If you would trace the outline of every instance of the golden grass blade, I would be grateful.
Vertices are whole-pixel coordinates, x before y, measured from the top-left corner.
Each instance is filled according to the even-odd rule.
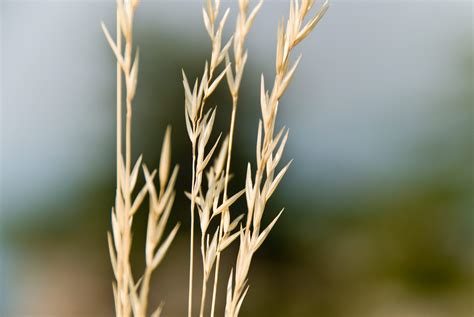
[[[151,317],[160,317],[162,312],[163,306],[164,305],[162,302],[152,314]]]
[[[239,236],[240,232],[235,232],[235,233],[228,237],[226,237],[224,238],[219,246],[219,251],[223,251],[224,250]]]
[[[224,201],[218,208],[215,213],[216,214],[218,214],[224,210],[229,208],[233,203],[245,193],[245,188],[234,195],[230,198]]]
[[[198,172],[202,172],[206,167],[212,157],[217,146],[220,140],[221,136],[222,135],[219,135],[216,141],[210,150],[205,158],[198,166]]]
[[[135,187],[137,181],[139,170],[142,160],[142,155],[140,155],[133,168],[131,173],[130,180],[130,191],[132,192]]]
[[[166,130],[163,142],[161,154],[160,158],[159,175],[160,188],[162,192],[165,188],[169,173],[171,161],[171,126],[168,126]]]
[[[144,199],[148,193],[148,189],[146,183],[135,198],[135,199],[130,209],[130,213],[132,216],[137,212],[139,208],[142,204],[144,200]],[[152,181],[156,175],[156,170],[154,170],[149,177],[151,182]]]
[[[160,247],[157,252],[154,258],[153,257],[152,267],[155,268],[160,264],[167,252],[172,242],[173,241],[180,226],[178,222],[168,236],[167,238]]]
[[[217,87],[221,81],[224,75],[226,74],[227,70],[230,66],[231,65],[227,65],[226,67],[212,83],[208,89],[207,92],[207,96],[211,95]]]
[[[282,82],[282,83],[278,92],[278,95],[279,97],[283,95],[283,94],[286,90],[293,77],[293,75],[300,61],[302,56],[300,55],[290,70],[286,75]]]
[[[108,30],[103,22],[101,22],[101,26],[104,33],[109,44],[117,59],[117,60],[122,67],[123,67],[124,63],[123,57],[122,57],[121,53],[117,47],[116,43],[115,43],[110,34]]]
[[[114,276],[117,277],[117,261],[116,254],[115,252],[113,239],[110,233],[111,232],[107,232],[107,236],[109,253],[112,265]]]
[[[264,241],[270,232],[273,227],[276,223],[283,212],[284,211],[284,207],[279,213],[267,227],[266,229],[262,231],[262,232],[258,237],[254,245],[253,246],[253,250],[254,252],[258,250],[258,249]]]
[[[294,45],[296,45],[309,35],[309,34],[315,27],[325,14],[329,8],[329,0],[326,0],[319,11],[313,19],[305,25],[305,26],[298,34],[295,41]]]
[[[283,177],[287,171],[293,160],[286,164],[283,169],[280,171],[272,182],[271,184],[268,192],[266,198],[268,200],[275,190]]]

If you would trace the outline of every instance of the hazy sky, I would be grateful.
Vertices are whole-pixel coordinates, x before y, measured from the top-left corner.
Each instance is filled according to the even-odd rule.
[[[331,8],[308,42],[303,44],[304,58],[281,110],[292,132],[292,139],[288,148],[306,169],[295,169],[292,180],[311,182],[314,177],[327,178],[328,183],[337,183],[367,178],[367,172],[387,171],[386,167],[403,161],[416,138],[436,127],[432,123],[435,117],[440,115],[440,105],[433,105],[438,96],[454,96],[462,92],[466,83],[464,70],[459,67],[460,60],[472,55],[472,3],[468,1],[333,1]],[[111,85],[111,58],[99,26],[101,19],[113,26],[113,1],[15,1],[2,1],[1,14],[1,175],[2,209],[13,211],[33,202],[57,196],[78,182],[85,173],[95,173],[106,167],[107,162],[97,162],[97,152],[114,147],[108,142],[114,117],[104,103],[109,100],[102,91]],[[201,21],[201,1],[159,1],[143,0],[137,15],[137,28],[154,26],[182,34],[192,32],[206,40]],[[272,67],[276,24],[287,9],[287,1],[269,1],[265,3],[249,38],[250,57],[270,74]]]

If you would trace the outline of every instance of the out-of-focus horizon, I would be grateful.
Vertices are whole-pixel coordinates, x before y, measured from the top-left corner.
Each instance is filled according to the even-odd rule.
[[[251,288],[241,316],[382,316],[468,317],[474,314],[472,299],[474,289],[473,144],[473,64],[472,3],[468,1],[331,1],[331,9],[299,51],[304,57],[279,110],[280,124],[290,128],[286,158],[295,160],[268,211],[269,217],[283,206],[287,209],[257,258],[250,279]],[[114,196],[115,140],[115,61],[99,26],[102,19],[113,30],[115,1],[36,1],[3,1],[1,5],[1,77],[0,316],[112,316],[111,274],[105,237]],[[136,16],[135,42],[140,48],[141,67],[134,113],[134,152],[144,154],[146,164],[156,168],[165,125],[173,125],[173,160],[182,166],[174,219],[183,222],[181,234],[156,276],[156,300],[165,299],[165,316],[183,316],[186,306],[188,211],[183,191],[189,186],[189,143],[185,134],[181,67],[193,77],[200,72],[210,49],[201,16],[201,1],[162,1],[142,0]],[[236,174],[234,190],[240,186],[247,161],[253,161],[259,106],[259,78],[262,71],[267,79],[272,77],[277,23],[288,11],[288,1],[265,1],[248,39],[249,59],[237,121],[236,155],[232,167]],[[230,105],[224,88],[216,99],[220,119],[217,129],[226,130]],[[136,229],[138,246],[143,222],[143,218]],[[222,6],[231,5],[231,13],[237,12],[235,3],[225,1]],[[142,255],[137,245],[136,262],[139,268]],[[229,19],[228,28],[233,28],[235,19]]]

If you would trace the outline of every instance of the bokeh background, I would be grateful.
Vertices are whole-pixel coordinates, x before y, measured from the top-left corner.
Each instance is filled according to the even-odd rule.
[[[298,50],[304,57],[280,108],[280,122],[291,129],[286,155],[295,161],[267,210],[268,219],[284,205],[286,211],[262,249],[257,254],[250,276],[250,289],[241,316],[404,317],[466,317],[474,315],[473,112],[473,42],[471,1],[356,1],[332,0],[329,12],[306,42]],[[114,30],[114,1],[7,0],[1,2],[1,155],[0,284],[0,316],[13,317],[40,316],[113,316],[113,304],[106,236],[114,193],[115,145],[115,61],[100,29],[101,19]],[[136,14],[135,42],[140,46],[141,66],[134,115],[134,148],[149,166],[157,166],[165,125],[173,125],[173,157],[181,168],[173,220],[184,223],[179,236],[155,277],[153,301],[165,300],[164,316],[183,316],[186,309],[189,211],[183,192],[190,184],[190,146],[185,133],[181,67],[193,78],[199,74],[209,53],[209,41],[202,25],[201,1],[143,0]],[[260,74],[272,77],[277,22],[288,11],[288,1],[266,0],[248,39],[249,59],[242,88],[232,169],[236,175],[232,190],[241,188],[246,161],[254,161]],[[222,89],[215,100],[219,114],[216,131],[227,129],[230,106],[226,89]],[[144,212],[137,221],[134,265],[141,268]],[[224,260],[228,265],[234,254],[231,249]],[[224,2],[236,14],[235,2]],[[227,35],[236,20],[231,18]]]

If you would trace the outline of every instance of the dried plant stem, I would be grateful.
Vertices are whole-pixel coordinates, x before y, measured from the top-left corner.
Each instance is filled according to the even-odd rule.
[[[117,74],[116,83],[116,101],[117,105],[116,114],[116,141],[117,145],[116,158],[116,170],[117,176],[116,193],[116,197],[120,197],[122,191],[121,184],[121,166],[120,159],[122,155],[122,69],[119,61],[117,60],[116,70]],[[117,48],[120,52],[122,49],[122,37],[119,13],[117,9],[116,18],[116,42]],[[117,316],[124,316],[122,303],[119,298],[115,298],[115,308]],[[122,272],[123,268],[122,252],[117,252],[117,269],[119,274]],[[123,282],[122,278],[117,278],[117,292],[122,293],[123,287]],[[120,249],[123,249],[122,244]]]
[[[192,316],[193,288],[194,266],[194,236],[196,200],[202,179],[202,169],[198,169],[198,165],[197,156],[204,157],[204,147],[197,148],[197,142],[200,136],[198,132],[199,127],[204,127],[207,123],[202,121],[202,111],[209,95],[204,95],[204,96],[197,106],[199,114],[193,123],[194,136],[191,140],[192,144],[192,180],[191,197],[190,216],[191,220],[190,235],[190,254],[189,277],[188,306],[188,316]],[[212,74],[215,69],[211,68],[209,70],[210,76],[208,79],[204,76],[203,80],[208,80],[207,85],[212,81]],[[206,65],[205,75],[207,70],[207,63]],[[202,246],[200,250],[203,250]]]
[[[142,279],[142,283],[141,294],[148,294],[149,292],[152,273],[153,271],[151,267],[147,266],[145,269],[145,271]],[[141,297],[140,295],[140,308],[137,317],[145,317],[148,307],[148,301],[146,296],[142,295]]]
[[[201,226],[201,253],[203,261],[203,281],[201,297],[200,314],[203,315],[205,304],[205,293],[208,273],[212,267],[214,261],[209,261],[209,245],[205,245],[207,224],[210,220],[209,208],[206,204],[206,213],[203,209],[202,188],[203,173],[218,143],[219,138],[210,151],[206,154],[206,146],[212,131],[215,115],[215,110],[204,115],[204,107],[208,98],[215,90],[226,73],[225,68],[214,80],[213,76],[216,69],[224,59],[231,42],[230,41],[222,47],[221,39],[223,30],[229,11],[227,10],[217,25],[216,21],[220,5],[220,0],[209,1],[206,8],[203,12],[204,23],[211,40],[212,48],[210,63],[206,62],[201,80],[196,80],[192,90],[183,70],[183,83],[185,90],[185,106],[187,131],[191,142],[193,155],[192,168],[192,181],[191,190],[188,196],[191,201],[190,211],[191,215],[190,259],[189,274],[188,307],[188,317],[192,317],[194,260],[194,215],[197,203]],[[201,202],[197,202],[198,196]]]
[[[122,72],[120,64],[117,59],[116,68],[116,108],[116,170],[117,178],[116,182],[117,190],[120,190],[120,179],[121,177],[120,172],[121,170],[119,157],[121,156],[122,150]],[[121,51],[122,47],[122,37],[119,19],[120,19],[118,11],[117,10],[116,17],[116,44],[119,51]]]
[[[129,220],[131,217],[131,192],[130,188],[131,154],[132,104],[133,96],[130,85],[126,84],[126,115],[125,138],[125,171],[121,167],[123,173],[122,178],[124,180],[121,186],[122,196],[124,203],[123,208],[118,216],[121,218],[122,229],[121,250],[118,254],[119,274],[117,286],[119,294],[119,302],[121,302],[121,316],[127,317],[131,315],[132,310],[129,293],[129,285],[133,278],[131,274],[130,259],[130,254],[132,241],[131,232],[131,224]],[[125,76],[125,80],[128,84],[132,79],[132,75],[130,70],[131,66],[132,52],[132,29],[133,10],[129,10],[129,29],[125,37],[125,54],[123,58],[124,62],[122,65],[119,64]],[[122,23],[123,16],[118,13],[118,25]],[[121,110],[121,90],[117,92],[119,97]],[[122,159],[121,151],[117,157],[119,163]],[[122,32],[117,33],[121,41]],[[117,89],[121,88],[121,79]],[[119,136],[121,140],[121,131]]]
[[[200,311],[199,316],[202,317],[204,316],[204,312],[206,296],[207,286],[207,277],[203,269],[202,286],[201,294]],[[206,259],[204,257],[206,252],[205,249],[205,235],[204,233],[201,237],[201,248],[202,260],[203,264],[206,263]]]
[[[170,128],[166,132],[160,162],[160,193],[158,197],[153,181],[156,171],[149,173],[147,167],[142,165],[146,183],[137,195],[133,195],[141,165],[142,156],[137,160],[132,168],[132,107],[137,85],[139,58],[138,50],[133,54],[132,46],[133,17],[138,4],[138,0],[117,0],[117,32],[115,42],[106,27],[102,24],[103,31],[117,59],[117,115],[117,146],[116,150],[117,168],[117,182],[115,204],[111,211],[112,225],[112,233],[108,232],[109,251],[115,280],[113,284],[115,308],[117,317],[146,317],[150,284],[152,274],[165,255],[178,230],[179,224],[175,226],[164,242],[160,243],[174,200],[174,184],[178,170],[176,166],[169,180],[170,158]],[[134,216],[142,204],[147,193],[150,195],[150,204],[145,251],[146,259],[146,266],[142,277],[135,284],[130,261],[130,256],[132,244],[132,227]],[[125,83],[126,116],[125,127],[125,161],[123,157],[122,138],[122,109],[123,105],[122,94],[122,78]],[[152,317],[158,317],[161,311],[161,305],[153,312]],[[125,47],[122,51],[122,36],[125,40]]]
[[[232,99],[232,109],[229,132],[229,139],[226,160],[226,165],[224,187],[224,200],[226,200],[230,175],[230,168],[231,162],[233,141],[239,94],[241,81],[243,76],[244,69],[247,59],[247,53],[244,48],[246,37],[249,32],[255,18],[263,3],[263,0],[260,0],[258,4],[254,7],[249,17],[248,12],[249,0],[239,0],[239,12],[235,29],[233,46],[234,50],[234,72],[229,68],[227,75],[227,79]],[[219,272],[221,253],[220,247],[217,254],[211,309],[211,316],[213,317],[215,312],[215,307],[217,288],[219,277]],[[221,216],[221,221],[219,233],[219,243],[222,239],[223,231],[228,225],[230,217],[228,210],[224,210]],[[230,63],[228,55],[227,57],[227,63]]]
[[[229,132],[229,137],[227,153],[226,166],[224,186],[224,202],[227,198],[227,192],[230,173],[230,160],[232,152],[232,143],[234,132],[235,126],[235,122],[237,107],[237,96],[233,100],[231,119],[231,122]],[[210,316],[213,317],[215,313],[215,309],[217,289],[218,284],[220,263],[221,253],[222,252],[218,251],[216,257],[216,263],[212,294],[211,311]],[[225,217],[221,216],[221,222],[219,230],[219,243],[222,239],[223,230],[224,224],[224,218]]]
[[[190,229],[190,245],[189,249],[190,254],[189,277],[188,305],[188,317],[192,317],[192,311],[193,277],[193,270],[194,264],[193,260],[194,258],[193,254],[194,246],[194,227],[195,199],[196,195],[195,191],[196,167],[195,169],[196,159],[196,146],[194,140],[192,143],[192,157],[193,155],[192,164],[192,186],[191,197],[192,195],[191,201],[190,216],[191,220]]]
[[[284,127],[275,137],[274,133],[279,100],[286,90],[292,78],[299,61],[299,59],[290,67],[289,58],[293,48],[311,32],[327,10],[328,2],[326,1],[318,12],[308,23],[304,24],[305,18],[316,0],[292,0],[288,19],[285,27],[282,23],[279,28],[276,55],[276,73],[272,90],[270,96],[266,89],[263,76],[261,82],[261,107],[262,117],[258,129],[256,154],[257,162],[257,169],[253,178],[250,162],[247,169],[246,188],[247,212],[246,226],[240,232],[240,244],[235,266],[235,279],[231,274],[229,278],[225,313],[226,317],[234,317],[238,316],[242,303],[248,290],[247,279],[253,256],[264,241],[280,216],[283,209],[265,229],[261,231],[261,222],[266,204],[286,172],[291,161],[277,173],[276,169],[282,157],[288,136],[288,132]]]
[[[228,191],[228,187],[230,175],[230,169],[232,150],[233,141],[235,126],[236,117],[238,102],[238,95],[233,95],[232,98],[232,108],[230,125],[229,132],[229,139],[227,152],[225,176],[224,189],[224,200],[226,200],[228,196],[227,191]],[[220,256],[220,252],[219,251],[218,256]],[[220,225],[223,226],[223,223]],[[223,217],[222,220],[224,219]]]

